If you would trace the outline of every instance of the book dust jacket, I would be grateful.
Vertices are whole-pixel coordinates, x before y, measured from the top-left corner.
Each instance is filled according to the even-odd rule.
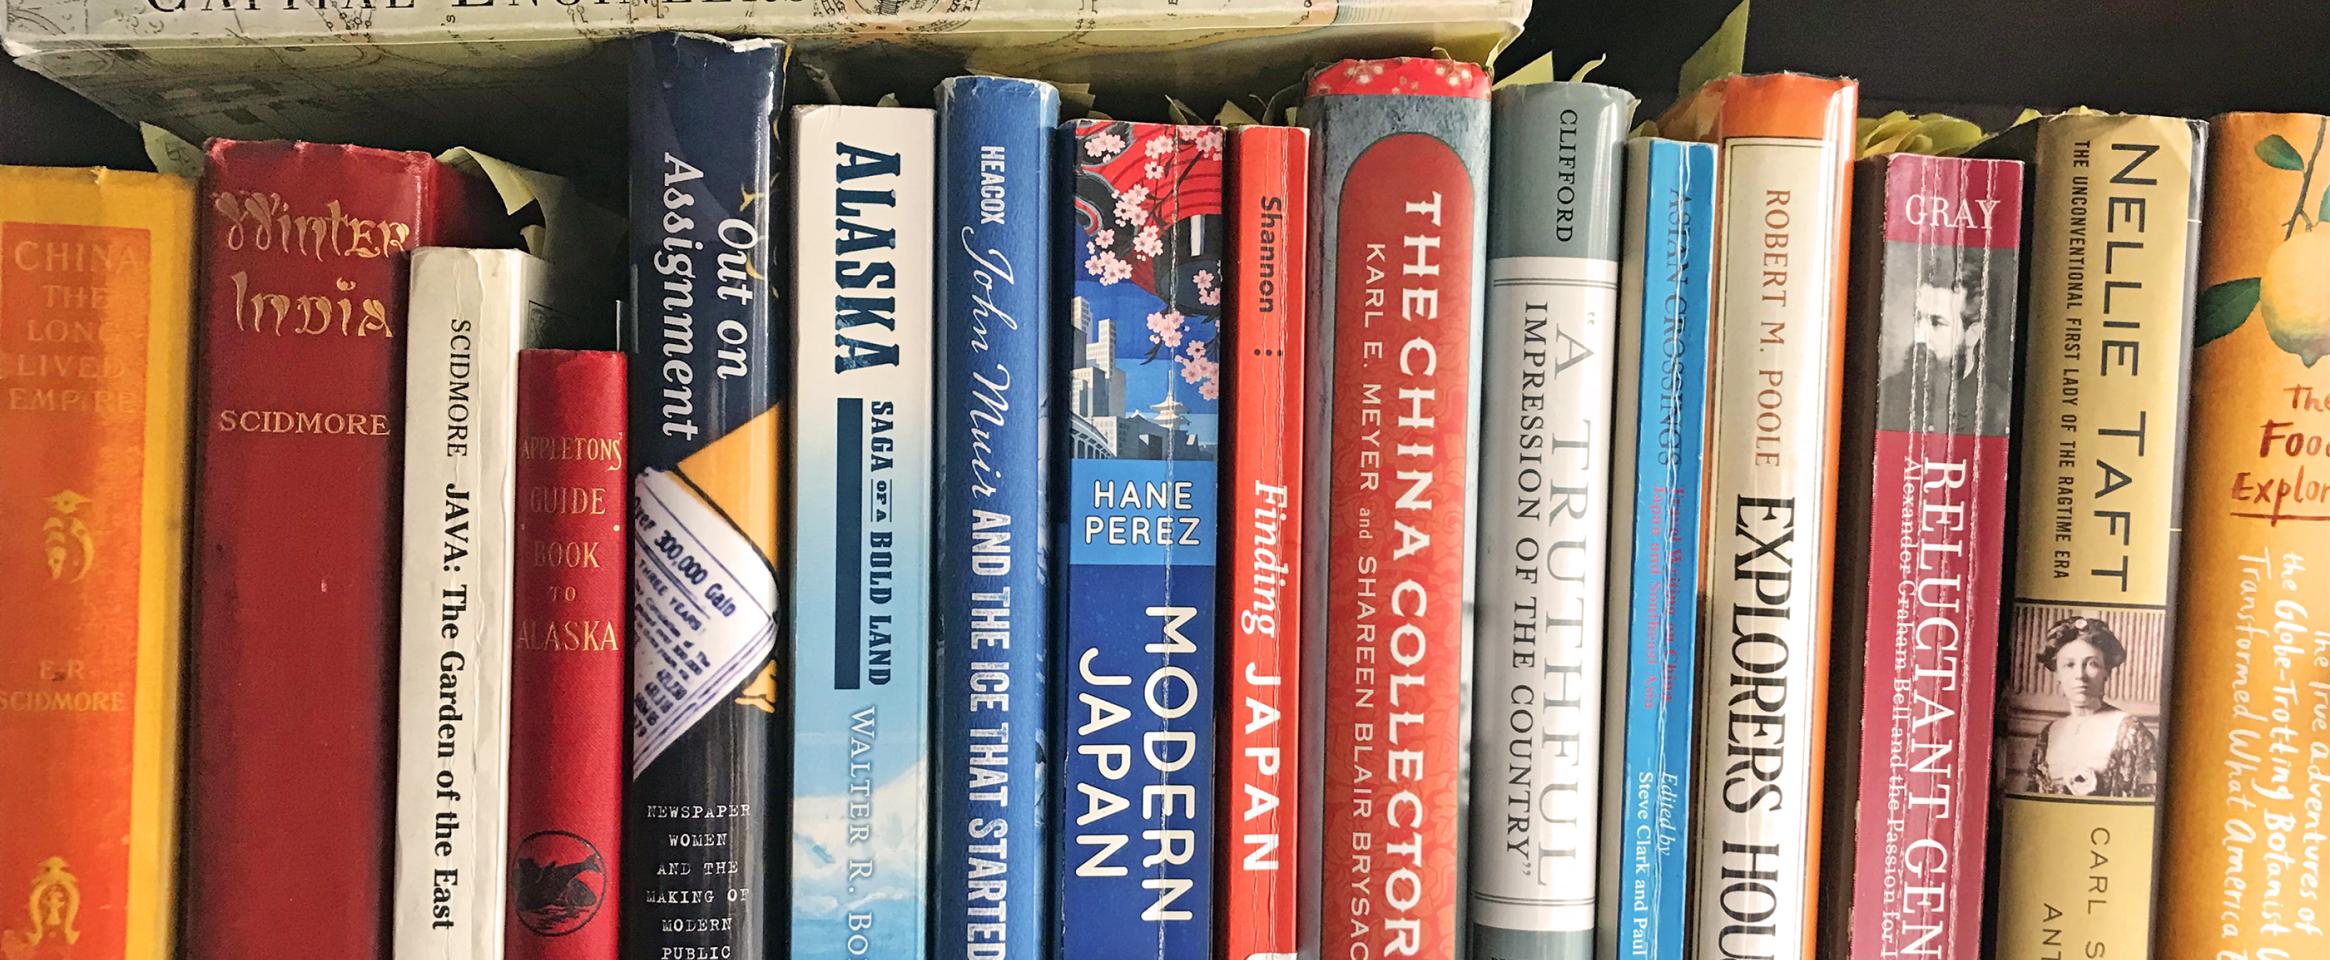
[[[1994,752],[1998,760],[1993,958],[2151,957],[2157,820],[2161,806],[2180,520],[2193,273],[2199,222],[2206,125],[2172,117],[2066,114],[2012,128],[1978,152],[2025,160],[2029,191],[2013,539]]]
[[[2160,923],[2160,955],[2299,959],[2330,955],[2329,917],[2321,884],[2325,800],[2330,797],[2330,362],[2330,206],[2330,119],[2319,115],[2236,113],[2213,119],[2199,263],[2180,590],[2169,782]]]

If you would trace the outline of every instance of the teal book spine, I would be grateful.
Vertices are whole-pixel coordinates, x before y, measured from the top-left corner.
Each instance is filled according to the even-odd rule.
[[[1709,145],[1643,137],[1627,144],[1617,392],[1614,425],[1612,540],[1610,651],[1606,684],[1612,699],[1605,728],[1604,852],[1601,859],[1599,959],[1607,960],[1683,960],[1687,953],[1689,838],[1699,654],[1697,588],[1702,562],[1708,405],[1710,276],[1713,254],[1715,148]]]

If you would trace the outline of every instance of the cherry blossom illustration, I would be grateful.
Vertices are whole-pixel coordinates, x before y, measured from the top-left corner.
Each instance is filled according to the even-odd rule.
[[[1141,363],[1167,362],[1206,399],[1217,399],[1220,391],[1220,318],[1223,301],[1221,234],[1223,130],[1209,127],[1137,127],[1124,122],[1092,121],[1077,128],[1075,209],[1084,245],[1078,258],[1086,276],[1105,286],[1128,283],[1154,294],[1162,306],[1144,318],[1148,346]]]

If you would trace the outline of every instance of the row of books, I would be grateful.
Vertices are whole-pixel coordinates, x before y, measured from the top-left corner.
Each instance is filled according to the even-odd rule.
[[[783,105],[784,43],[659,34],[632,41],[631,296],[621,338],[559,260],[477,180],[426,156],[314,144],[214,141],[202,184],[99,170],[0,173],[0,430],[32,458],[0,482],[0,515],[43,540],[0,561],[29,643],[0,646],[0,749],[36,762],[0,799],[0,857],[33,908],[0,926],[0,956],[251,957],[1454,957],[2306,956],[2318,949],[2319,792],[2330,776],[2330,628],[2316,624],[2330,394],[2314,364],[2330,345],[2330,177],[2315,178],[2324,117],[2244,114],[2200,122],[2077,112],[2025,122],[1960,157],[1867,150],[1850,81],[1782,74],[1719,79],[1636,135],[1633,96],[1579,81],[1491,89],[1479,67],[1431,58],[1342,62],[1313,73],[1296,129],[1067,120],[1050,85],[988,76],[946,81],[936,109]]]

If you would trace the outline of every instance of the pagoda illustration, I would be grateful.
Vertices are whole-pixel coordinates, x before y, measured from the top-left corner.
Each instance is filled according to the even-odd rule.
[[[1070,372],[1070,457],[1080,459],[1181,460],[1211,460],[1216,456],[1214,446],[1202,442],[1191,432],[1186,406],[1173,396],[1173,378],[1167,378],[1166,395],[1147,412],[1127,410],[1127,377],[1117,364],[1115,320],[1096,317],[1088,302],[1080,296],[1073,303],[1072,334],[1078,363]]]

